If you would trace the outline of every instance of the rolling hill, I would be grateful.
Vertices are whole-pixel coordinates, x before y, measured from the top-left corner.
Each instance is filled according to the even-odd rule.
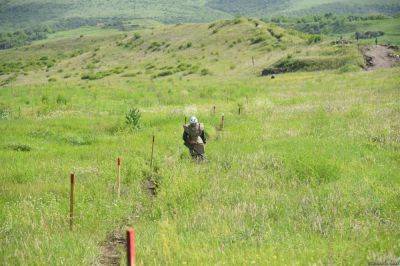
[[[115,30],[103,30],[96,27],[56,33],[50,36],[48,40],[36,41],[30,45],[0,52],[0,80],[4,83],[11,77],[15,77],[18,82],[32,82],[39,83],[51,80],[63,80],[68,81],[86,79],[90,80],[106,78],[112,76],[158,79],[171,76],[192,77],[211,74],[222,77],[226,75],[238,76],[259,75],[264,68],[289,64],[296,66],[287,70],[305,71],[335,69],[343,67],[360,68],[364,62],[354,45],[337,46],[330,44],[330,40],[323,41],[313,40],[314,36],[290,29],[284,29],[272,23],[266,23],[258,19],[237,18],[233,20],[224,20],[206,24],[161,25],[150,29],[142,29],[130,32],[122,32]]]
[[[172,1],[162,0],[153,1],[147,0],[92,0],[88,1],[66,0],[8,0],[0,3],[0,24],[2,29],[16,29],[34,24],[53,23],[61,19],[74,18],[106,18],[117,17],[127,19],[139,19],[154,20],[166,23],[199,22],[207,22],[239,15],[258,17],[286,14],[300,14],[329,12],[346,13],[378,13],[393,14],[400,11],[400,2],[393,0],[370,0],[366,1],[354,0],[347,1],[339,0],[325,0],[321,1],[309,0],[256,0],[252,1],[240,0],[176,0]]]

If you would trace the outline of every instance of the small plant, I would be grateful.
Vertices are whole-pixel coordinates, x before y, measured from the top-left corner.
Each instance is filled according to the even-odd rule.
[[[43,104],[47,104],[49,100],[48,96],[44,95],[41,97],[41,101]]]
[[[60,105],[63,104],[61,105],[65,105],[67,104],[67,100],[64,96],[60,95],[58,95],[56,99],[56,103]]]
[[[129,127],[133,129],[137,129],[140,128],[140,122],[141,114],[138,108],[133,108],[129,110],[129,111],[126,115],[126,123]]]
[[[0,119],[5,119],[9,118],[10,114],[11,114],[10,109],[6,106],[0,103]]]
[[[141,35],[138,33],[134,33],[133,38],[131,39],[136,40],[137,40],[141,38]]]

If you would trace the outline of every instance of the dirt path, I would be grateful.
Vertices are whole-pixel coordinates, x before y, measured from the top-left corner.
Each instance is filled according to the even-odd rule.
[[[122,255],[120,250],[126,245],[126,240],[124,236],[119,232],[121,231],[115,231],[108,236],[106,241],[102,244],[101,249],[101,257],[99,263],[99,265],[109,266],[120,265],[121,257]]]
[[[368,46],[363,49],[363,53],[367,64],[366,70],[373,70],[381,68],[388,68],[392,67],[397,63],[395,62],[400,62],[399,58],[395,56],[395,51],[391,48],[387,46],[380,45],[376,45],[374,46]]]

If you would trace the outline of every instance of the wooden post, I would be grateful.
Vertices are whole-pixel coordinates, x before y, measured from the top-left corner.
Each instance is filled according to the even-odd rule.
[[[128,231],[127,229],[127,265],[130,266],[134,266],[135,264],[135,254],[136,256],[135,247],[135,233],[133,229],[131,227]]]
[[[120,196],[120,190],[121,174],[121,159],[119,156],[117,159],[117,194],[119,198]]]
[[[254,56],[252,56],[252,63],[253,69],[255,67],[255,63]]]
[[[222,131],[224,127],[224,115],[222,115],[221,120],[221,128],[220,126],[221,130]]]
[[[73,228],[74,212],[74,198],[75,180],[75,174],[73,173],[71,173],[70,178],[70,210],[69,217],[70,229],[72,232]]]
[[[239,105],[238,110],[238,115],[241,115],[241,107]]]
[[[213,115],[215,115],[216,111],[216,106],[213,106],[213,110],[212,108],[213,111]]]
[[[152,171],[153,161],[154,147],[155,140],[155,136],[153,134],[152,140],[152,144],[151,155],[150,168]]]

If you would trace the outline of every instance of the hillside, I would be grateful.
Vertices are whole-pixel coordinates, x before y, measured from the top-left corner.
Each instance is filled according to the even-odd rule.
[[[263,69],[279,64],[294,65],[289,71],[310,71],[332,69],[336,70],[349,68],[360,69],[363,65],[363,57],[358,53],[356,45],[331,45],[330,40],[322,41],[314,36],[291,30],[284,29],[274,24],[252,19],[238,18],[207,24],[194,24],[161,26],[124,33],[113,30],[103,30],[96,28],[88,28],[86,32],[79,30],[56,33],[47,40],[35,42],[31,45],[0,52],[0,74],[0,81],[3,85],[11,82],[24,83],[38,83],[60,81],[71,81],[107,79],[111,76],[140,79],[159,79],[171,77],[191,78],[201,76],[210,76],[223,77],[227,75],[234,77],[259,76]]]
[[[51,1],[45,0],[7,0],[0,3],[0,30],[11,30],[46,23],[54,23],[63,19],[92,18],[102,19],[109,18],[122,18],[127,21],[134,19],[156,20],[165,23],[200,22],[207,22],[239,15],[262,17],[281,14],[297,14],[333,12],[344,13],[375,13],[394,14],[400,12],[400,3],[395,0],[370,0],[366,1],[354,0],[347,1],[339,0],[326,0],[322,1],[308,0],[287,0],[283,1],[273,0],[258,0],[254,1],[236,0],[232,1],[220,0],[178,0],[174,1],[160,0],[155,1],[145,0],[94,0],[90,1],[62,0]]]

